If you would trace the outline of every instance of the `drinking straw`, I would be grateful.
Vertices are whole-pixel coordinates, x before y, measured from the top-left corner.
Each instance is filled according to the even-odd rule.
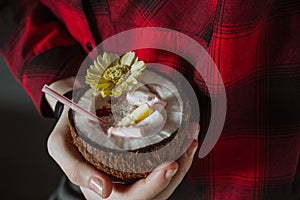
[[[107,122],[100,118],[96,115],[83,108],[69,99],[60,94],[53,90],[47,85],[44,85],[42,89],[42,93],[43,92],[47,94],[63,104],[67,106],[71,109],[77,112],[87,118],[93,121],[103,123],[101,124],[105,124]]]

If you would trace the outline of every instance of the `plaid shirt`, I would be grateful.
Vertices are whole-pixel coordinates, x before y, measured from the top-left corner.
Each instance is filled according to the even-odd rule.
[[[183,1],[167,0],[138,1],[134,0],[42,0],[41,2],[33,0],[22,1],[1,1],[0,6],[0,21],[1,27],[0,50],[15,77],[24,87],[43,116],[51,116],[52,114],[41,92],[42,85],[76,74],[82,61],[92,48],[105,39],[119,32],[138,27],[162,27],[176,30],[188,35],[203,45],[213,58],[221,73],[227,94],[227,115],[224,128],[219,140],[211,153],[203,159],[195,158],[193,165],[185,179],[170,199],[287,199],[300,190],[300,175],[298,162],[300,146],[300,20],[300,0],[266,0],[258,1],[226,0],[187,0]],[[195,86],[200,99],[202,135],[204,135],[209,119],[209,97],[197,76],[184,61],[165,52],[146,50],[141,55],[146,62],[153,61],[169,65],[188,76]],[[294,200],[300,197],[293,196]]]

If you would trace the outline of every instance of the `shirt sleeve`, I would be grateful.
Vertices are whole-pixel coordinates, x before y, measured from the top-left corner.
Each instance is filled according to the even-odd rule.
[[[44,84],[49,84],[61,79],[76,75],[77,71],[85,56],[85,54],[81,47],[68,33],[66,29],[44,5],[38,1],[34,0],[15,1],[5,0],[0,2],[0,53],[6,62],[15,78],[24,88],[33,101],[40,114],[46,117],[53,117],[53,113],[50,107],[46,101],[41,90]]]

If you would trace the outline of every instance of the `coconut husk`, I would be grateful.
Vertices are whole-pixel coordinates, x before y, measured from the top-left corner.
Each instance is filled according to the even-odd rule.
[[[72,110],[69,110],[68,116],[70,129],[73,140],[73,143],[78,149],[82,155],[87,161],[98,169],[113,177],[114,181],[122,183],[130,183],[146,177],[151,173],[151,171],[161,164],[169,160],[175,160],[180,152],[186,136],[185,132],[176,132],[170,137],[161,141],[161,142],[142,148],[132,151],[122,151],[96,146],[79,136],[76,127],[74,123],[74,118]],[[182,122],[187,126],[186,119]],[[153,152],[150,154],[143,154],[148,152]],[[166,146],[169,142],[171,145]],[[143,173],[139,172],[143,171]]]
[[[179,130],[178,130],[169,137],[155,144],[134,150],[124,151],[114,149],[110,149],[103,146],[96,145],[87,138],[81,135],[80,134],[76,127],[73,112],[70,108],[68,115],[68,119],[72,138],[74,144],[85,159],[96,168],[112,177],[115,182],[124,183],[130,183],[146,177],[159,165],[167,161],[175,161],[182,152],[182,148],[185,144],[185,140],[187,136],[186,130],[191,113],[191,109],[189,101],[185,99],[184,101],[182,117],[182,122]],[[78,92],[74,100],[76,103],[84,93]],[[80,90],[84,92],[86,90]]]

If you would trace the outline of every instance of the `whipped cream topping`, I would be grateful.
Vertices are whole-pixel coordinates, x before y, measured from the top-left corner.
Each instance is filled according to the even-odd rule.
[[[157,97],[158,96],[154,94],[144,85],[138,84],[134,89],[133,87],[133,92],[128,92],[126,96],[127,102],[132,105],[139,106],[146,102],[148,102],[146,103],[152,107],[155,104],[160,104],[165,107],[167,104],[167,102]]]
[[[182,110],[183,102],[176,87],[171,82],[160,76],[150,71],[144,71],[144,75],[140,77],[139,82],[145,83],[136,85],[133,92],[128,92],[125,97],[129,107],[130,106],[137,107],[146,102],[153,109],[152,113],[140,121],[133,124],[133,125],[118,127],[115,122],[111,122],[108,127],[103,127],[88,120],[79,114],[73,114],[75,115],[74,119],[78,132],[97,144],[108,148],[126,150],[133,150],[145,147],[159,142],[171,136],[180,126],[182,118]],[[113,109],[113,100],[108,97],[104,98],[101,95],[95,96],[92,90],[88,90],[79,101],[78,104],[92,112],[104,106],[108,106],[111,101]],[[110,119],[115,119],[112,115]]]
[[[159,104],[154,104],[153,106],[153,110],[154,112],[147,117],[141,121],[135,124],[128,127],[124,126],[125,127],[112,127],[108,129],[108,136],[114,135],[114,136],[134,138],[148,137],[157,133],[162,130],[166,121],[167,115],[165,110],[163,106]]]

